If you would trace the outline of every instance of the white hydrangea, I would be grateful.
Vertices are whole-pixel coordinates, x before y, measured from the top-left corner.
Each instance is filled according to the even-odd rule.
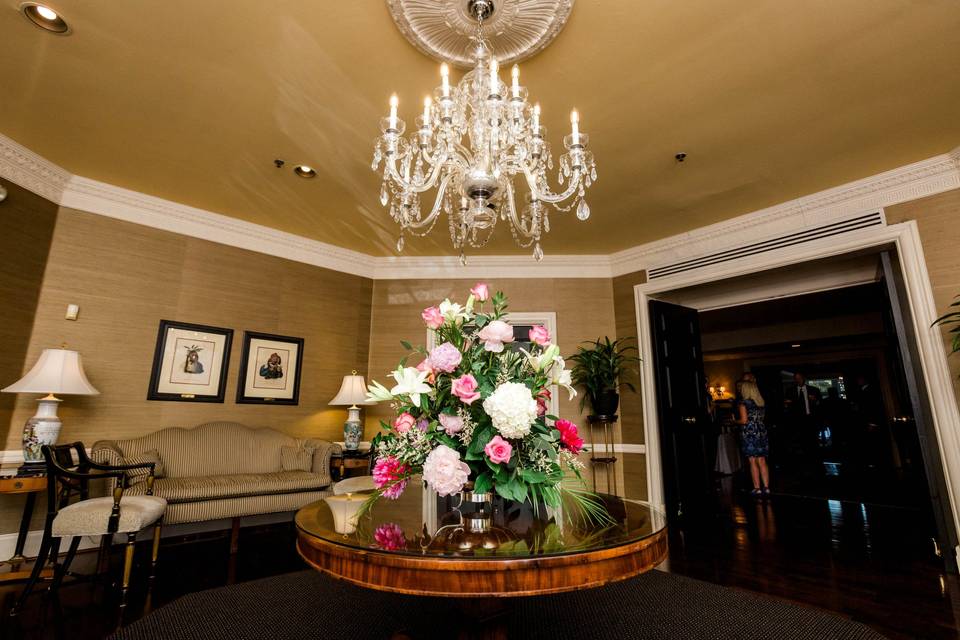
[[[499,386],[483,403],[484,410],[491,418],[493,425],[503,437],[510,439],[521,438],[528,434],[532,425],[537,417],[537,404],[530,391],[524,384],[515,382],[507,382]]]

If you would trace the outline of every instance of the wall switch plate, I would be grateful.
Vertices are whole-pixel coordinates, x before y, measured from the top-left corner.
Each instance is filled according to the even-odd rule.
[[[69,304],[66,312],[65,319],[75,321],[78,319],[79,310],[79,306],[75,304]]]

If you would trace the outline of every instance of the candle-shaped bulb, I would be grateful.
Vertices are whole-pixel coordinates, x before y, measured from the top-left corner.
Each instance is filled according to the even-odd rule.
[[[423,122],[423,126],[429,130],[430,124],[430,115],[432,103],[431,97],[427,96],[424,100]]]
[[[512,98],[520,98],[519,72],[519,65],[514,65],[512,69]]]
[[[541,108],[538,102],[533,108],[533,120],[532,125],[534,134],[539,133]]]
[[[397,118],[398,98],[396,94],[392,94],[389,101],[390,107],[390,117],[389,115],[390,128],[396,129],[397,122]]]
[[[446,63],[442,63],[441,66],[442,92],[442,97],[449,97],[449,92],[450,88],[449,81],[449,68]]]
[[[490,95],[498,94],[499,89],[499,81],[498,74],[499,68],[497,60],[491,56],[489,67],[490,77]]]
[[[573,144],[579,144],[579,115],[576,109],[572,109],[570,117],[572,132],[572,140]]]

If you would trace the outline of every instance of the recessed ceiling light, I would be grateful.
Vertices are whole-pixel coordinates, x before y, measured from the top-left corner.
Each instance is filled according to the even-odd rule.
[[[316,176],[316,171],[312,168],[306,165],[298,165],[294,168],[294,172],[299,176],[306,179],[312,178]]]
[[[47,6],[33,2],[25,2],[20,5],[20,8],[25,17],[35,25],[47,31],[59,34],[66,34],[69,30],[69,26],[59,13]]]
[[[800,348],[801,346],[801,344],[795,343],[793,344],[791,344],[791,348]]]

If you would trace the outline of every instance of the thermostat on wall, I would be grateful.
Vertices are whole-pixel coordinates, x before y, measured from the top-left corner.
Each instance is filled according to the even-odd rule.
[[[74,321],[78,319],[79,310],[79,306],[76,304],[68,304],[68,305],[65,317],[66,320],[72,320]]]

